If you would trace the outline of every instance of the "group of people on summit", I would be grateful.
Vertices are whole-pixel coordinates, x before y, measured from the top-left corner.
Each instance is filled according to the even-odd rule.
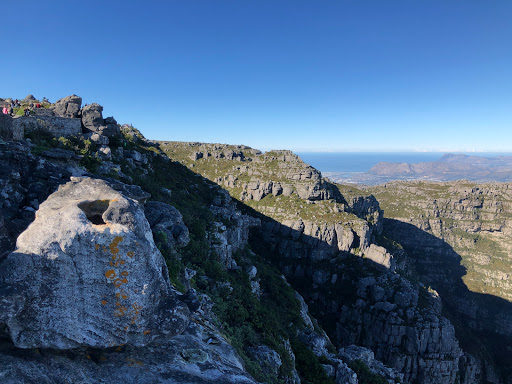
[[[19,108],[22,106],[21,102],[17,99],[15,100],[11,100],[11,102],[4,105],[2,109],[2,113],[11,116],[15,115],[14,114],[14,110],[15,108]],[[41,103],[39,102],[35,102],[37,103],[30,102],[30,104],[23,109],[23,115],[26,116],[30,116],[30,112],[35,108],[41,108]]]

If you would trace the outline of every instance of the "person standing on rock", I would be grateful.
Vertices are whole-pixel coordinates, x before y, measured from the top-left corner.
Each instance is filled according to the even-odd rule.
[[[8,114],[8,109],[7,105],[4,105],[2,111],[3,114]]]
[[[30,111],[29,107],[26,107],[24,110],[24,116],[30,116]]]

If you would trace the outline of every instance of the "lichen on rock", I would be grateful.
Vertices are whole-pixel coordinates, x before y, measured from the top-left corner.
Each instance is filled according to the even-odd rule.
[[[18,238],[16,250],[5,259],[0,268],[0,290],[2,294],[0,323],[4,323],[15,345],[21,348],[39,347],[65,349],[81,346],[110,347],[124,344],[143,346],[158,336],[180,334],[189,323],[189,310],[178,298],[178,294],[170,284],[166,265],[153,240],[150,228],[140,204],[116,191],[104,181],[90,178],[75,178],[63,186],[40,205],[35,221]]]

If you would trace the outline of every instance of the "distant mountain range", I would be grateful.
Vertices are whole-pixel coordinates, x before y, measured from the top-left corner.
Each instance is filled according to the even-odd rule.
[[[331,180],[341,182],[351,182],[361,184],[375,185],[395,180],[418,180],[441,181],[452,181],[465,179],[478,182],[508,182],[512,181],[512,156],[485,157],[477,156],[471,156],[460,154],[446,154],[440,159],[436,161],[416,163],[402,163],[380,162],[371,168],[369,171],[352,175],[348,178],[340,173],[333,172],[325,173]]]

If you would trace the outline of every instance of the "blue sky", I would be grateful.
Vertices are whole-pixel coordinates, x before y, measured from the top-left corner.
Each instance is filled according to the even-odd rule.
[[[297,151],[512,151],[512,1],[508,0],[350,0],[323,1],[279,0],[86,1],[29,1],[21,7],[12,2],[3,2],[1,20],[3,42],[0,54],[0,97],[46,96],[52,101],[73,93],[83,96],[84,103],[98,102],[104,106],[104,117],[112,115],[121,123],[131,123],[151,139],[214,142],[248,145],[260,149],[285,148]]]

